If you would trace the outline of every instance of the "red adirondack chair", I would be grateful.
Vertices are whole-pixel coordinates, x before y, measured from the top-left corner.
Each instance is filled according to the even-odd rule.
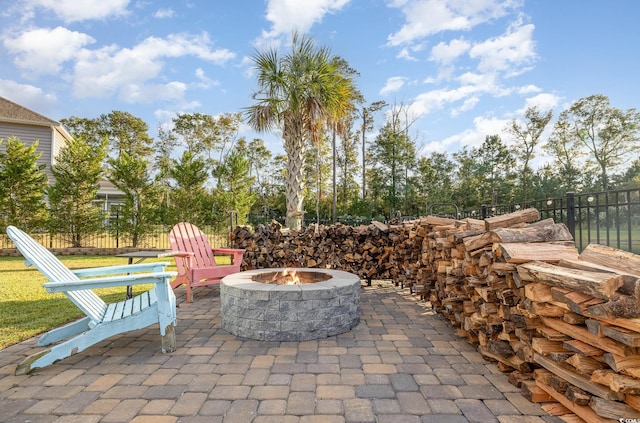
[[[225,276],[239,272],[245,250],[241,249],[219,248],[211,248],[206,235],[196,226],[187,222],[180,222],[173,227],[169,235],[170,245],[177,265],[178,275],[170,285],[174,289],[182,284],[186,284],[186,296],[187,302],[191,302],[193,287],[219,284],[221,279]],[[217,265],[215,255],[224,255],[231,256],[232,265]]]

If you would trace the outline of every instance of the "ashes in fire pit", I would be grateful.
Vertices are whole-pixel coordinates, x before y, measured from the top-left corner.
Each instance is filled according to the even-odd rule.
[[[281,268],[251,270],[223,277],[220,288],[222,327],[234,335],[251,339],[273,341],[299,341],[325,338],[349,331],[359,323],[360,315],[359,297],[361,286],[361,282],[358,276],[343,271],[327,269],[288,269]]]

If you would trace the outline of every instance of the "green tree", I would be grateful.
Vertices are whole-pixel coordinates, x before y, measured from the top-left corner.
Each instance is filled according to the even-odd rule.
[[[148,134],[148,125],[142,119],[127,112],[117,111],[112,111],[111,113],[101,115],[98,120],[101,128],[100,133],[104,134],[108,137],[112,157],[118,157],[124,152],[131,156],[149,157],[153,152],[153,140]]]
[[[340,137],[340,142],[337,147],[336,162],[338,185],[336,200],[340,205],[339,214],[347,214],[350,204],[358,199],[359,191],[359,187],[356,180],[358,169],[358,141],[357,133],[353,132],[351,127],[352,121],[345,129],[345,134]]]
[[[158,184],[158,188],[160,192],[158,215],[160,223],[169,224],[173,221],[170,215],[170,206],[171,178],[170,173],[174,163],[173,154],[178,142],[173,132],[160,126],[158,128],[158,139],[154,142],[155,154],[153,160],[153,169],[155,173],[155,179]]]
[[[82,137],[85,142],[97,149],[103,148],[104,139],[108,138],[108,134],[101,122],[100,119],[96,119],[82,118],[73,116],[69,118],[60,119],[61,124],[72,134],[77,137]]]
[[[212,206],[211,196],[207,193],[206,183],[209,177],[205,161],[202,157],[197,156],[193,151],[185,150],[179,160],[172,159],[172,164],[168,174],[173,182],[170,193],[168,217],[168,223],[172,225],[183,221],[187,221],[199,226],[207,224],[210,219],[211,215],[210,211]]]
[[[132,246],[137,247],[141,245],[146,235],[150,233],[152,226],[155,222],[155,216],[159,202],[160,195],[151,175],[150,168],[146,159],[139,156],[131,156],[127,151],[121,151],[119,157],[109,159],[109,170],[108,179],[121,191],[125,194],[125,203],[115,222],[118,231],[130,237]]]
[[[511,152],[498,135],[487,136],[480,148],[474,149],[473,154],[478,160],[478,178],[483,202],[489,204],[494,205],[511,202],[513,201],[513,188],[515,160]]]
[[[286,193],[287,213],[285,225],[293,229],[301,228],[304,197],[304,174],[306,149],[323,135],[328,122],[338,122],[342,116],[350,113],[355,91],[352,78],[345,74],[343,63],[339,58],[332,56],[330,50],[325,47],[317,48],[311,39],[293,34],[291,52],[281,57],[275,49],[254,54],[252,58],[258,73],[258,89],[252,97],[257,101],[245,111],[250,126],[259,131],[281,130],[284,141],[284,149],[288,157],[286,177]]]
[[[14,225],[27,232],[44,228],[48,217],[44,200],[44,195],[48,182],[48,178],[43,172],[45,166],[36,164],[41,154],[37,152],[38,140],[28,147],[17,137],[9,137],[6,141],[5,151],[0,153],[0,204],[0,224],[3,230],[9,225]],[[4,142],[0,138],[0,143]]]
[[[466,147],[453,155],[458,163],[456,174],[456,186],[453,198],[457,204],[467,207],[476,207],[482,204],[495,205],[513,200],[513,175],[514,159],[509,150],[502,142],[498,135],[485,136],[483,144],[479,147],[470,149]]]
[[[454,168],[454,164],[448,157],[447,153],[433,152],[427,157],[421,157],[417,165],[417,174],[419,190],[418,192],[423,204],[427,206],[435,204],[443,204],[452,203]]]
[[[362,152],[361,161],[362,159],[362,182],[361,186],[362,192],[362,199],[366,200],[367,193],[366,186],[366,170],[368,158],[367,151],[366,132],[373,130],[374,117],[374,113],[387,106],[386,101],[376,101],[365,107],[365,105],[358,110],[359,117],[362,119],[360,129]]]
[[[602,191],[610,188],[610,173],[634,157],[640,146],[639,142],[640,114],[634,108],[624,111],[610,106],[609,98],[599,93],[576,101],[568,110],[563,112],[559,118],[559,124],[567,126],[567,134],[573,144],[588,152],[589,158],[599,170],[599,180]]]
[[[573,128],[569,120],[567,111],[563,111],[554,126],[552,133],[547,143],[543,146],[543,150],[553,158],[553,166],[547,170],[557,175],[556,179],[560,184],[558,192],[579,191],[585,187],[583,181],[583,175],[593,172],[593,167],[589,162],[585,162],[585,153],[579,144],[575,142],[573,135]]]
[[[390,119],[381,130],[370,149],[372,155],[374,176],[369,185],[376,185],[371,189],[378,195],[382,193],[383,197],[385,214],[392,218],[400,208],[407,205],[409,173],[413,173],[415,166],[416,151],[414,141],[409,137],[406,123],[399,117],[402,111],[398,110],[392,114]]]
[[[220,182],[215,192],[215,197],[219,212],[218,221],[229,218],[230,213],[235,213],[238,219],[238,224],[246,224],[249,212],[255,200],[256,195],[251,188],[254,182],[254,178],[250,174],[250,164],[244,149],[235,149],[230,152],[226,158],[225,162],[216,169],[217,177]]]
[[[513,147],[513,153],[517,160],[519,184],[519,198],[525,202],[529,199],[531,191],[531,182],[534,172],[531,166],[531,162],[535,157],[535,151],[540,142],[540,138],[551,119],[553,114],[552,110],[545,112],[541,112],[537,106],[527,107],[524,116],[525,120],[523,124],[514,119],[507,124],[506,131],[512,135],[515,141]]]
[[[87,236],[101,232],[104,228],[102,211],[99,205],[93,202],[96,197],[99,187],[99,182],[103,173],[102,162],[106,154],[106,144],[94,146],[81,137],[74,137],[60,152],[51,170],[56,182],[48,188],[50,218],[49,225],[52,232],[57,233],[74,247],[80,247],[84,246],[83,242]]]
[[[477,207],[484,203],[484,194],[482,189],[483,183],[480,169],[480,165],[477,159],[475,148],[471,149],[466,146],[461,150],[452,154],[456,162],[455,179],[455,185],[452,195],[452,199],[454,203],[465,208]]]

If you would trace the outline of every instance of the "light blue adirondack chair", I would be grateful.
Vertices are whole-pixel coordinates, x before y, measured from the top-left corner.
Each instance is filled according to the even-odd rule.
[[[26,260],[26,265],[32,265],[45,275],[50,282],[43,285],[49,293],[62,292],[87,316],[76,321],[50,331],[39,338],[38,346],[46,346],[63,341],[43,351],[38,352],[24,359],[16,368],[16,375],[26,374],[37,368],[41,368],[77,353],[105,339],[117,334],[143,328],[159,322],[163,353],[175,351],[176,299],[169,281],[177,272],[165,272],[164,268],[170,263],[149,263],[78,270],[72,271],[65,266],[49,251],[25,233],[13,226],[8,226],[7,233]],[[133,298],[110,304],[106,304],[92,289],[99,288],[135,285],[140,284],[154,284],[153,288]],[[89,279],[79,279],[82,277],[93,277]],[[104,275],[119,275],[106,277]]]

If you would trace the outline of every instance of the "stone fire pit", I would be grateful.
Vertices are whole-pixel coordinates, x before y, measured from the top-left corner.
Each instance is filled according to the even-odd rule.
[[[245,271],[224,277],[220,285],[222,328],[235,335],[251,339],[271,341],[299,341],[325,338],[349,331],[360,322],[360,295],[361,283],[359,277],[347,272],[328,269],[278,268]]]

